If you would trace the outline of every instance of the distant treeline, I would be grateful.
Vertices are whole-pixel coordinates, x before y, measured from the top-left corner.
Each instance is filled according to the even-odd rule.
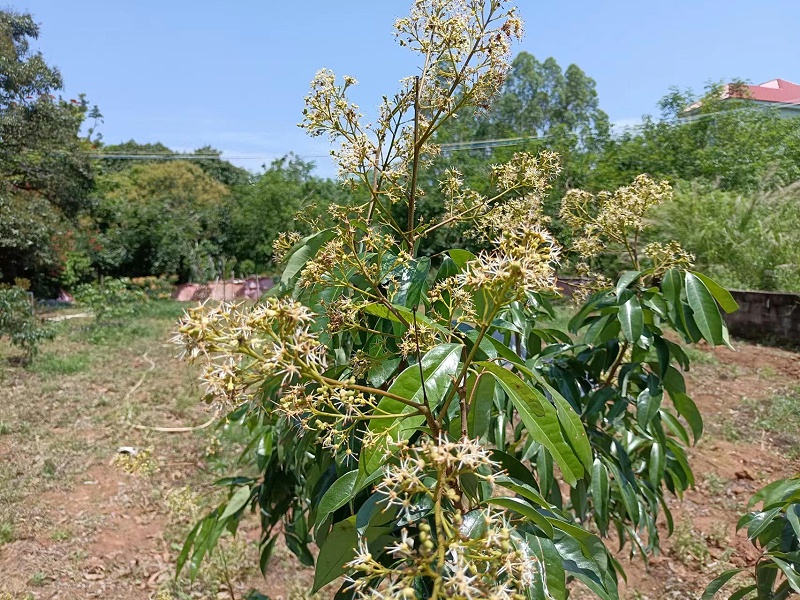
[[[351,203],[360,191],[314,174],[314,165],[290,153],[256,173],[231,165],[212,147],[198,148],[191,157],[175,153],[161,143],[104,145],[95,131],[103,116],[83,98],[64,99],[61,74],[28,46],[40,33],[30,15],[0,10],[0,35],[10,43],[0,45],[0,197],[0,283],[28,278],[42,295],[101,277],[177,276],[180,281],[199,281],[227,275],[265,273],[275,270],[272,243],[281,231],[310,232],[309,223],[329,219],[328,205]],[[542,62],[526,52],[517,56],[501,96],[481,114],[466,113],[435,135],[444,149],[420,175],[419,215],[428,220],[443,216],[446,202],[438,183],[448,169],[457,169],[469,186],[480,192],[491,186],[491,165],[508,160],[514,152],[556,150],[562,157],[562,173],[551,189],[544,209],[559,240],[568,248],[572,233],[557,220],[558,204],[566,189],[578,187],[595,192],[624,185],[640,172],[667,179],[675,186],[675,201],[664,206],[653,229],[655,238],[676,239],[695,256],[702,268],[728,285],[766,289],[800,290],[800,199],[800,119],[787,118],[743,99],[722,99],[719,86],[709,86],[701,97],[673,89],[660,103],[660,117],[645,117],[640,126],[613,133],[607,116],[600,108],[594,81],[574,64],[564,69],[551,57]],[[423,252],[434,256],[459,238],[476,247],[467,230],[443,229]],[[616,268],[615,256],[604,256],[599,266],[612,273]],[[700,100],[700,108],[686,119],[682,110]]]

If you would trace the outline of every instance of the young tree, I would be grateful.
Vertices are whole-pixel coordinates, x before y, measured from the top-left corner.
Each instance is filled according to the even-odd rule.
[[[702,433],[702,422],[678,369],[689,365],[684,351],[664,334],[670,328],[686,340],[727,344],[727,332],[718,308],[735,309],[731,295],[703,275],[689,270],[689,261],[676,245],[639,248],[649,209],[671,197],[670,184],[643,176],[612,194],[571,193],[564,198],[562,217],[576,232],[576,250],[588,256],[611,244],[627,251],[632,270],[591,296],[570,322],[571,335],[545,325],[560,249],[547,230],[541,204],[561,166],[554,152],[518,153],[491,168],[491,191],[484,193],[467,186],[457,170],[446,171],[440,183],[448,210],[437,219],[418,218],[421,166],[438,153],[434,133],[465,106],[483,106],[498,92],[507,71],[510,45],[523,27],[514,9],[501,0],[420,0],[396,26],[398,41],[420,55],[421,69],[394,97],[384,97],[378,121],[368,126],[346,94],[356,80],[319,71],[306,102],[304,125],[312,135],[326,134],[341,145],[335,152],[345,183],[366,191],[363,200],[335,208],[333,223],[283,248],[286,267],[272,296],[253,306],[225,304],[188,311],[176,338],[188,358],[203,362],[207,400],[249,431],[249,473],[219,482],[230,488],[229,499],[194,527],[177,562],[194,570],[225,531],[235,531],[248,506],[262,519],[262,566],[274,547],[276,525],[280,522],[289,548],[306,564],[316,563],[315,590],[344,575],[337,598],[565,600],[567,577],[578,579],[602,598],[617,598],[618,563],[590,528],[605,536],[611,527],[639,553],[658,549],[657,514],[668,513],[665,492],[681,493],[693,482],[685,447]],[[438,269],[418,248],[432,233],[461,222],[487,246],[477,255],[456,246],[436,257]],[[316,559],[308,547],[313,541],[321,548]]]

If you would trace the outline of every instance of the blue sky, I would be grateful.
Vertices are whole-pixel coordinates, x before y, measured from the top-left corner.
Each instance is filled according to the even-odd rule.
[[[221,150],[236,163],[254,170],[289,151],[317,162],[319,174],[332,175],[326,139],[310,139],[297,127],[309,81],[320,66],[354,76],[361,82],[352,96],[368,112],[377,105],[381,95],[394,92],[399,79],[415,72],[414,56],[394,44],[392,22],[407,12],[411,0],[128,0],[9,0],[13,9],[30,11],[42,28],[39,44],[48,61],[62,69],[68,96],[83,92],[105,115],[100,130],[107,144],[133,139],[139,142],[161,142],[175,149],[187,150],[209,144]],[[739,77],[755,83],[778,77],[800,83],[800,0],[552,0],[545,2],[518,0],[518,6],[526,24],[526,37],[514,50],[530,52],[540,59],[553,55],[563,67],[574,62],[596,81],[601,106],[615,123],[634,123],[644,114],[657,112],[656,102],[672,85],[701,89],[706,81]]]

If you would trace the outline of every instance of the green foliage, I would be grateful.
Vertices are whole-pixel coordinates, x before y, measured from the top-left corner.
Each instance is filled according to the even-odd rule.
[[[327,207],[333,203],[346,203],[349,194],[333,181],[319,178],[312,175],[313,164],[290,154],[275,161],[252,181],[234,188],[226,225],[227,250],[229,255],[236,256],[239,261],[247,260],[253,267],[246,273],[240,266],[239,271],[248,274],[276,267],[273,257],[273,244],[281,232],[295,232],[301,235],[306,235],[319,226],[321,220],[327,221]]]
[[[174,289],[178,277],[173,275],[169,277],[163,276],[156,277],[154,276],[132,278],[128,284],[131,289],[140,290],[150,299],[164,300],[170,298]]]
[[[782,117],[778,110],[756,105],[751,100],[722,97],[723,85],[708,85],[702,97],[675,89],[661,100],[662,117],[659,121],[647,116],[641,126],[609,141],[588,183],[594,189],[612,189],[642,172],[672,180],[697,180],[716,185],[723,190],[751,192],[788,185],[800,179],[800,119]],[[690,106],[697,107],[690,112],[683,112]]]
[[[143,303],[147,302],[148,298],[144,291],[126,278],[119,279],[105,278],[99,282],[82,285],[75,289],[74,295],[77,302],[91,310],[95,317],[95,324],[100,325],[107,325],[121,319],[135,315],[141,310]]]
[[[28,291],[17,286],[0,288],[0,337],[7,336],[13,345],[20,347],[25,353],[25,361],[29,363],[38,352],[41,342],[54,338],[55,332],[52,328],[45,326],[35,313],[32,298]]]
[[[662,206],[656,216],[655,235],[662,239],[680,239],[684,248],[695,255],[699,266],[726,286],[747,289],[800,291],[800,212],[797,208],[800,201],[800,186],[797,184],[767,192],[725,192],[712,185],[682,182],[677,188],[673,201]]]
[[[98,177],[99,204],[96,210],[100,248],[92,258],[101,274],[143,276],[160,274],[177,275],[183,280],[206,280],[216,273],[216,262],[222,255],[222,216],[230,191],[226,186],[204,173],[199,166],[185,161],[173,161],[138,165]]]
[[[0,73],[3,83],[0,87],[0,194],[0,262],[3,280],[11,281],[16,277],[27,276],[41,286],[60,273],[63,257],[54,242],[57,236],[66,234],[74,223],[77,215],[87,208],[92,182],[92,172],[85,152],[89,143],[78,136],[85,117],[99,119],[96,109],[90,110],[84,98],[68,101],[54,96],[62,87],[62,79],[57,69],[47,65],[41,53],[32,51],[29,44],[38,37],[39,29],[30,15],[3,10],[0,14]]]
[[[739,584],[730,598],[753,598],[759,600],[776,600],[800,593],[800,477],[776,480],[763,488],[750,499],[748,508],[761,503],[761,509],[747,513],[738,522],[737,529],[746,529],[748,538],[759,551],[759,556],[754,565],[748,568],[737,568],[723,572],[707,586],[702,600],[710,600],[735,576],[746,573],[749,580]]]

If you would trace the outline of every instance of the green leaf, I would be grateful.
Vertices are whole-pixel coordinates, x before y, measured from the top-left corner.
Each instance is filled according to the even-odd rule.
[[[401,304],[412,310],[416,309],[419,304],[421,296],[426,284],[431,262],[429,257],[422,257],[400,270],[396,271],[398,288],[393,299],[393,303]]]
[[[793,529],[797,538],[800,539],[800,504],[790,504],[786,509],[786,514],[787,518]]]
[[[420,364],[411,365],[397,377],[388,390],[392,394],[417,403],[423,403],[426,397],[433,410],[439,406],[457,371],[463,346],[459,344],[448,343],[436,346],[423,356]],[[408,439],[415,428],[424,422],[424,415],[409,416],[370,420],[369,431],[375,435],[389,435],[393,440]],[[360,456],[359,469],[364,477],[372,474],[381,466],[386,448],[384,444],[375,444],[364,449]],[[386,414],[390,415],[414,413],[415,408],[393,398],[383,397],[376,408],[374,415]]]
[[[756,540],[761,533],[768,527],[781,510],[781,507],[775,507],[772,510],[756,513],[748,525],[748,537],[751,541]]]
[[[701,600],[711,600],[724,585],[736,575],[745,570],[738,568],[725,571],[709,583],[702,596]]]
[[[618,299],[619,299],[623,292],[641,275],[642,271],[624,271],[621,275],[617,282],[616,287],[616,295]]]
[[[479,377],[472,375],[468,378],[467,387],[467,397],[472,399],[469,409],[468,418],[468,433],[471,438],[479,438],[484,436],[488,433],[491,422],[491,412],[493,405],[495,382],[489,377]],[[475,387],[477,380],[477,390]]]
[[[649,461],[649,475],[650,481],[654,487],[658,488],[664,475],[665,457],[665,453],[662,445],[656,442],[652,443]]]
[[[491,459],[499,464],[508,476],[532,487],[537,487],[537,482],[533,475],[524,464],[512,455],[506,453],[496,449],[491,449]]]
[[[321,499],[316,511],[315,530],[324,523],[328,516],[352,500],[355,496],[364,487],[357,487],[358,483],[359,473],[356,469],[346,473],[340,477],[330,486]]]
[[[189,555],[198,532],[203,522],[203,520],[197,522],[186,538],[180,553],[176,562],[176,575],[179,575]]]
[[[523,500],[518,498],[501,497],[487,499],[487,504],[492,504],[510,510],[517,512],[530,520],[538,527],[551,539],[554,535],[554,531],[553,527],[546,517],[540,513],[537,509]]]
[[[468,262],[476,258],[474,254],[466,250],[460,249],[453,249],[448,251],[449,256],[457,266],[462,270]]]
[[[785,479],[777,480],[764,487],[753,495],[748,503],[748,508],[753,506],[759,502],[763,501],[765,508],[783,500],[787,495],[800,490],[800,478],[791,478]]]
[[[591,488],[593,507],[596,516],[596,520],[603,530],[607,527],[609,516],[610,484],[607,470],[598,457],[593,461]]]
[[[723,343],[723,322],[714,298],[705,285],[698,277],[688,271],[685,276],[685,284],[688,303],[692,311],[695,323],[706,341],[713,345]]]
[[[680,296],[683,285],[681,280],[680,273],[677,269],[671,269],[664,274],[661,286],[662,291],[670,304],[676,305],[680,303]]]
[[[299,241],[290,252],[286,265],[281,276],[280,286],[283,290],[287,290],[291,288],[299,277],[301,271],[309,260],[313,258],[322,246],[333,238],[335,234],[333,230],[327,229],[306,237]]]
[[[559,466],[567,482],[572,486],[583,476],[584,468],[579,458],[563,436],[556,409],[543,395],[508,370],[494,363],[480,362],[475,365],[484,368],[491,373],[506,392],[517,410],[531,438],[546,447]]]
[[[619,319],[624,338],[631,343],[638,342],[643,330],[644,323],[641,306],[636,296],[632,296],[626,302],[619,307]]]
[[[332,530],[327,537],[318,554],[313,586],[311,593],[315,593],[324,586],[345,573],[345,564],[353,559],[358,545],[358,536],[355,523],[355,514],[349,518],[334,525]]]
[[[691,270],[690,273],[700,279],[726,313],[730,313],[735,312],[739,308],[738,304],[728,290],[727,290],[710,278],[700,273]]]
[[[543,508],[549,511],[553,509],[552,504],[547,501],[532,485],[523,482],[515,478],[504,476],[500,476],[495,479],[498,484],[507,489],[514,492],[538,505]]]
[[[687,422],[691,428],[695,443],[702,435],[704,427],[702,417],[695,403],[689,396],[684,393],[670,391],[669,396],[676,410]]]
[[[251,495],[251,491],[249,486],[242,486],[236,488],[234,492],[228,501],[223,513],[220,517],[220,520],[224,520],[233,515],[246,505]]]
[[[660,408],[663,396],[662,391],[654,395],[650,393],[650,390],[646,388],[637,396],[637,422],[642,429],[646,429],[654,417],[657,415]]]
[[[559,420],[568,441],[587,471],[592,468],[593,455],[591,446],[580,416],[568,401],[536,371],[527,371],[539,385],[545,388],[552,398],[558,414]]]
[[[526,534],[526,541],[531,551],[538,559],[540,564],[544,569],[544,580],[546,597],[552,600],[566,600],[567,594],[565,579],[565,572],[562,558],[555,546],[551,540],[530,534]]]
[[[738,590],[729,596],[728,600],[741,600],[751,593],[757,589],[757,585],[753,584],[744,587]]]
[[[786,577],[790,585],[795,592],[800,594],[800,573],[790,564],[774,556],[770,556],[770,559],[779,567]]]

